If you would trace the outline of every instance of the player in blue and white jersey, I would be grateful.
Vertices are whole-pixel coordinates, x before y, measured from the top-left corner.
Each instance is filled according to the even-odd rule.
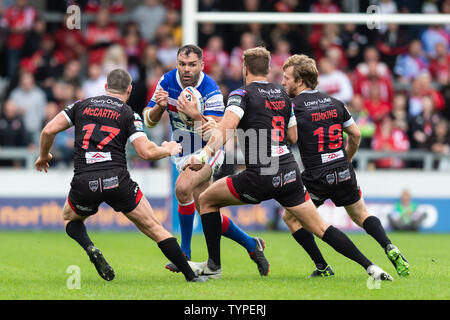
[[[187,167],[191,155],[199,153],[206,144],[210,134],[222,117],[225,109],[222,93],[214,80],[202,71],[204,66],[202,58],[203,54],[202,49],[194,45],[185,45],[178,50],[177,57],[177,68],[170,71],[162,76],[150,101],[143,112],[144,122],[147,127],[152,128],[159,122],[164,112],[168,111],[172,130],[172,139],[183,145],[183,153],[177,156],[172,156],[172,160],[176,166],[179,174],[175,184],[175,192],[178,202],[178,215],[180,220],[181,238],[181,247],[187,258],[191,260],[191,240],[195,210],[199,210],[199,195],[211,184],[213,175],[218,171],[224,160],[224,149],[218,150],[202,170],[194,171]],[[262,239],[249,237],[226,216],[222,215],[222,234],[244,246],[252,259],[255,251],[259,251],[257,256],[264,257],[256,262],[259,268],[259,263],[268,264],[263,254],[265,244]],[[188,86],[195,87],[202,95],[204,106],[202,115],[198,110],[196,103],[188,101],[181,93]],[[184,123],[178,114],[179,110],[191,118],[192,122]],[[178,273],[177,268],[170,262],[165,268]]]

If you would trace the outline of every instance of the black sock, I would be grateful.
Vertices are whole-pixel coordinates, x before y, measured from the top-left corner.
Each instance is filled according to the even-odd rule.
[[[183,274],[188,281],[193,279],[197,276],[195,274],[189,265],[186,258],[177,242],[176,238],[171,237],[157,243],[159,247],[163,253],[167,258],[169,260],[178,267],[178,268]]]
[[[387,245],[392,243],[391,242],[387,236],[385,231],[380,221],[377,217],[374,216],[370,216],[364,220],[363,225],[364,230],[370,235],[385,249],[386,249]]]
[[[366,258],[357,248],[351,240],[342,232],[338,229],[332,226],[330,226],[325,232],[321,239],[331,246],[338,252],[350,259],[356,262],[362,266],[366,269],[373,263]]]
[[[291,234],[294,238],[304,249],[308,254],[315,264],[317,269],[322,270],[327,266],[327,264],[322,255],[315,241],[312,233],[303,228],[302,228]]]
[[[93,244],[88,235],[87,232],[84,222],[80,221],[70,221],[66,226],[66,233],[72,238],[78,242],[81,247],[83,247],[83,249],[87,250],[88,246],[93,245]]]
[[[201,218],[203,230],[205,236],[208,252],[209,258],[213,261],[215,265],[219,267],[221,266],[220,253],[220,243],[222,227],[221,224],[221,217],[219,212],[212,212],[210,213],[202,214]]]

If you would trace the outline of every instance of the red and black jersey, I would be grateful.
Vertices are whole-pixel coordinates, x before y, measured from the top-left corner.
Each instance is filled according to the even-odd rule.
[[[266,81],[255,81],[248,85],[233,91],[229,95],[226,109],[235,113],[241,118],[238,128],[238,136],[240,145],[243,150],[245,160],[245,164],[248,168],[269,167],[276,156],[280,162],[287,163],[295,160],[288,146],[287,135],[287,128],[295,124],[295,118],[293,114],[291,101],[284,89]]]
[[[84,172],[109,169],[121,167],[127,168],[125,148],[128,139],[131,142],[138,137],[146,135],[143,129],[143,122],[139,115],[132,110],[125,102],[118,98],[106,95],[93,97],[73,103],[63,111],[70,125],[75,125],[75,143],[74,170],[75,174]]]
[[[329,169],[342,165],[343,162],[348,162],[348,158],[343,143],[343,129],[354,123],[350,113],[346,107],[342,102],[316,90],[302,91],[298,96],[293,99],[294,111],[297,123],[298,135],[298,144],[302,162],[306,170],[314,170],[324,168]]]

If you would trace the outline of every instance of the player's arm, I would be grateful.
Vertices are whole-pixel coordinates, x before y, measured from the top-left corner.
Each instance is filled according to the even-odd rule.
[[[145,160],[157,160],[162,159],[169,156],[179,154],[182,150],[182,146],[174,141],[169,142],[165,141],[159,146],[153,142],[149,140],[146,136],[139,136],[138,138],[134,139],[131,143],[139,157]]]
[[[291,111],[291,115],[288,124],[287,139],[290,144],[294,144],[297,142],[298,138],[297,123],[296,118],[294,112],[294,107],[292,104]]]
[[[357,125],[353,122],[352,124],[346,127],[343,128],[344,132],[346,132],[348,136],[347,144],[345,148],[346,151],[350,162],[351,162],[359,147],[361,139],[361,134],[359,129]]]
[[[62,111],[54,118],[50,122],[49,121],[41,132],[40,141],[39,158],[35,161],[35,166],[38,171],[44,170],[46,172],[52,157],[50,150],[54,142],[56,135],[60,132],[68,129],[71,125],[67,118]]]

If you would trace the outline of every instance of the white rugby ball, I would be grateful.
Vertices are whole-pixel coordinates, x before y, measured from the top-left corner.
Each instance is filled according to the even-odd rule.
[[[196,101],[197,103],[197,108],[200,114],[203,114],[204,109],[204,105],[202,96],[199,91],[195,88],[191,86],[189,86],[184,89],[181,94],[184,94],[186,98],[190,101]],[[182,121],[186,124],[190,126],[193,126],[193,120],[188,116],[180,111],[178,111],[178,113]]]

